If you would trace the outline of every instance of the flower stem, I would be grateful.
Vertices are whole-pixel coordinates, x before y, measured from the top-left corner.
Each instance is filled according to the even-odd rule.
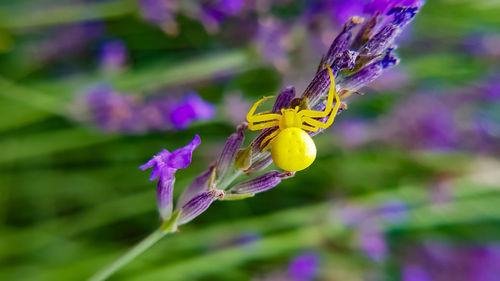
[[[122,267],[128,263],[148,249],[171,231],[163,229],[160,227],[142,240],[127,252],[119,258],[109,265],[98,272],[88,279],[88,281],[100,281],[105,280]]]

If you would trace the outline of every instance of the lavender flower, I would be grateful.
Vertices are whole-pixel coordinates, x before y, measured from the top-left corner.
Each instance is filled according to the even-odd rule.
[[[177,24],[175,20],[175,16],[177,12],[177,0],[140,0],[139,2],[142,16],[147,20],[159,26],[165,33],[173,35],[177,34],[178,30]]]
[[[144,133],[149,131],[176,130],[181,130],[185,129],[193,122],[201,120],[208,120],[214,117],[215,113],[215,107],[211,104],[203,100],[194,92],[189,93],[187,97],[182,100],[170,97],[161,97],[144,100],[141,100],[135,96],[118,93],[111,87],[107,85],[99,85],[89,90],[86,95],[83,107],[88,107],[88,112],[77,112],[82,115],[88,115],[77,119],[89,119],[95,123],[101,130],[111,132],[120,132],[130,134],[135,134]],[[76,102],[81,107],[82,102]],[[71,109],[77,111],[76,106]]]
[[[360,249],[361,247],[367,256],[375,261],[381,262],[387,255],[388,251],[388,247],[386,241],[384,233],[380,230],[378,224],[372,221],[371,222],[367,222],[361,225],[358,235]]]
[[[431,281],[432,279],[427,271],[423,268],[417,265],[416,265],[409,264],[404,266],[402,274],[402,280],[405,281]]]
[[[204,3],[199,7],[200,11],[198,18],[201,22],[207,31],[213,33],[219,30],[219,26],[223,20],[230,16],[234,16],[240,13],[243,9],[245,0],[218,0]]]
[[[74,55],[84,51],[89,44],[98,38],[104,33],[105,29],[102,22],[86,22],[84,23],[71,25],[55,29],[51,34],[50,38],[42,40],[40,43],[37,43],[30,48],[35,58],[43,62],[46,62],[56,60],[62,57]]]
[[[303,253],[293,259],[290,263],[288,267],[288,274],[291,280],[298,281],[306,281],[314,279],[317,276],[319,268],[319,259],[317,254],[313,253]]]
[[[128,51],[123,41],[119,40],[113,40],[104,43],[100,49],[100,53],[99,60],[102,68],[111,70],[115,70],[123,68],[126,62],[128,54]]]
[[[167,221],[170,217],[172,213],[173,201],[172,202],[173,188],[175,180],[174,174],[177,170],[186,168],[190,165],[193,152],[200,143],[201,141],[197,134],[189,144],[184,147],[171,152],[164,149],[150,160],[140,167],[140,169],[144,170],[152,168],[150,181],[152,181],[159,177],[157,188],[157,198],[158,208],[161,216],[164,221]]]
[[[178,129],[184,129],[192,122],[196,120],[207,120],[212,119],[215,113],[215,109],[213,105],[209,103],[204,101],[195,93],[190,93],[184,100],[183,102],[177,105],[172,108],[170,114],[170,118],[174,127]]]

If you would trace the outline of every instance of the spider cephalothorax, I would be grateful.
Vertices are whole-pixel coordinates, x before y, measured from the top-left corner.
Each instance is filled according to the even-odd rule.
[[[254,130],[259,130],[274,127],[279,127],[264,139],[261,143],[262,150],[267,150],[271,145],[271,157],[276,165],[286,171],[299,171],[304,169],[311,165],[316,156],[316,148],[312,138],[304,131],[316,131],[320,128],[325,129],[332,124],[340,106],[340,99],[335,89],[334,77],[331,68],[327,65],[331,82],[327,99],[326,108],[322,111],[318,111],[306,109],[301,110],[297,107],[288,109],[282,109],[281,114],[273,113],[262,113],[254,114],[259,104],[265,100],[273,97],[265,97],[256,102],[246,116],[249,129]],[[325,123],[319,121],[313,118],[324,118],[330,115]],[[335,106],[333,106],[333,96],[335,96]],[[263,145],[267,142],[267,145]]]

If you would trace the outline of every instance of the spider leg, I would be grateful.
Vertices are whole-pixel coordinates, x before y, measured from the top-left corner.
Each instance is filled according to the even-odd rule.
[[[272,143],[274,138],[279,134],[281,130],[279,128],[277,129],[265,138],[262,141],[260,145],[262,147],[269,139],[269,141],[266,146],[263,147],[261,151],[264,151],[268,149]]]
[[[307,124],[312,126],[318,128],[326,129],[328,127],[327,124],[312,118],[308,117],[303,117],[302,120],[303,122],[307,123]]]
[[[271,121],[269,122],[262,123],[256,124],[252,123],[254,122],[249,122],[248,124],[248,128],[251,130],[255,131],[256,130],[260,130],[276,126],[279,126],[279,121]]]
[[[301,129],[313,132],[317,131],[319,128],[316,126],[311,126],[306,124],[302,124],[301,127]]]
[[[249,123],[254,122],[261,122],[274,120],[278,120],[282,117],[281,116],[280,114],[272,114],[274,113],[266,114],[254,114],[259,104],[264,101],[270,98],[272,98],[272,96],[268,96],[261,99],[254,104],[248,113],[246,117],[246,118]]]
[[[331,83],[328,94],[326,107],[323,111],[307,110],[301,110],[298,114],[301,116],[306,116],[316,118],[322,118],[328,116],[332,109],[333,101],[333,96],[335,95],[336,102],[336,106],[340,101],[340,99],[335,89],[335,83],[332,70],[331,69],[329,65],[327,64],[326,66],[328,70],[330,78]]]

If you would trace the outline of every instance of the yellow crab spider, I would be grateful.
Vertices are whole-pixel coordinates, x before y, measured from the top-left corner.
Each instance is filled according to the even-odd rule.
[[[264,112],[262,113],[254,114],[259,104],[267,99],[272,97],[265,97],[256,102],[249,111],[246,117],[249,130],[260,130],[277,126],[279,128],[266,137],[260,144],[261,148],[268,141],[267,145],[262,150],[267,150],[271,145],[271,156],[275,164],[282,169],[288,171],[299,171],[304,169],[311,165],[315,159],[316,155],[316,148],[312,138],[304,131],[316,131],[320,128],[325,129],[329,127],[334,121],[335,117],[340,106],[340,99],[335,89],[334,77],[331,68],[327,65],[331,83],[328,94],[326,106],[323,111],[307,110],[299,110],[299,107],[281,110],[281,114]],[[330,115],[325,123],[312,118],[323,118]],[[335,97],[335,106],[333,106],[333,94]]]

